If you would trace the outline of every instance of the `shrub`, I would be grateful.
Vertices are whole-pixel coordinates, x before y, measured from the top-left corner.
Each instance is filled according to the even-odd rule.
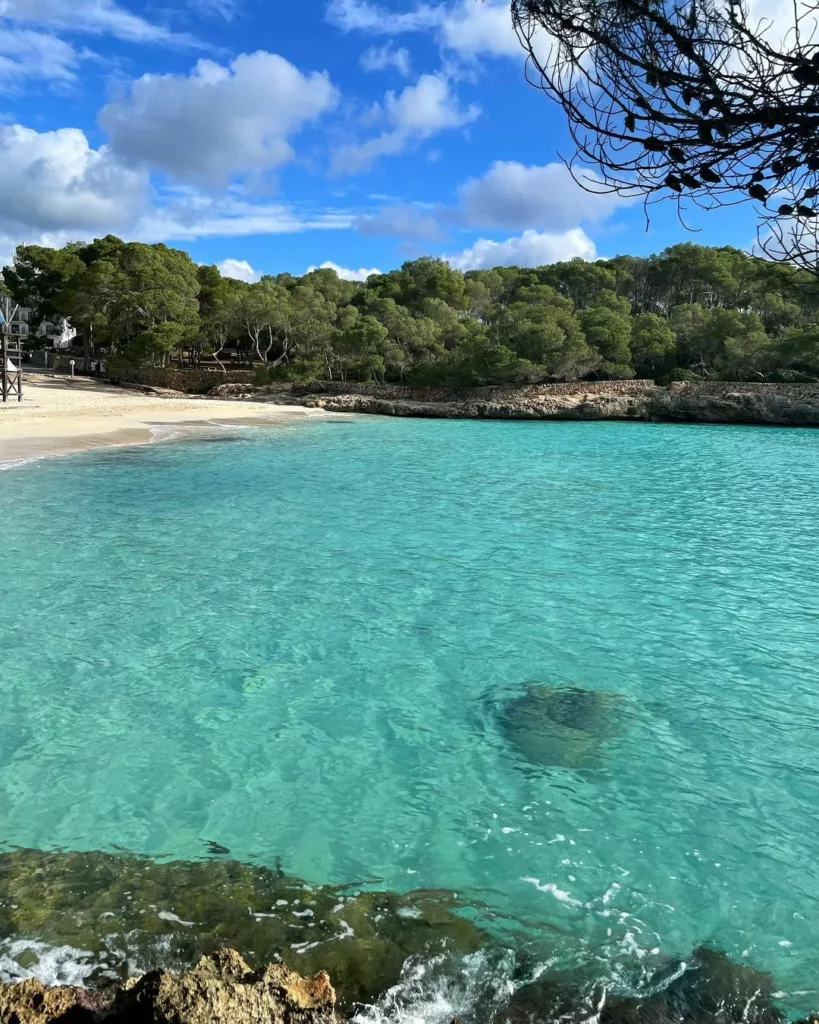
[[[793,369],[782,369],[771,374],[765,379],[772,383],[791,384],[795,383],[810,384],[819,383],[819,378]]]
[[[688,368],[676,367],[667,374],[657,379],[656,383],[662,386],[666,386],[672,383],[679,382],[701,382],[705,379]]]

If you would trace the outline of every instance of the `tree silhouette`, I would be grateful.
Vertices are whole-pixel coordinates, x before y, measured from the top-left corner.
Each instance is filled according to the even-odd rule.
[[[528,56],[527,74],[531,82],[560,103],[567,114],[575,151],[568,163],[579,183],[589,190],[644,197],[646,205],[669,196],[686,197],[705,209],[751,200],[760,203],[760,246],[773,259],[794,262],[819,274],[817,232],[819,217],[819,54],[816,0],[794,0],[786,23],[753,20],[745,0],[511,0],[514,25]]]

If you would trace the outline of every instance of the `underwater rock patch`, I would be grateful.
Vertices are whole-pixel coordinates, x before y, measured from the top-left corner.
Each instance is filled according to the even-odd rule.
[[[201,956],[228,946],[237,949],[255,968],[279,958],[303,975],[326,969],[336,981],[341,1005],[371,1001],[397,981],[408,956],[440,952],[473,952],[484,943],[484,932],[460,914],[457,899],[447,891],[375,892],[309,885],[282,872],[223,858],[199,862],[158,863],[145,858],[96,852],[76,853],[14,850],[0,854],[0,941],[26,938],[91,952],[100,969],[87,975],[86,983],[103,987],[158,966],[178,971],[186,969]]]
[[[621,694],[570,686],[555,687],[529,682],[523,694],[510,700],[499,712],[499,724],[505,736],[524,758],[532,764],[551,767],[563,767],[579,770],[599,768],[605,764],[606,744],[625,729],[631,702]]]

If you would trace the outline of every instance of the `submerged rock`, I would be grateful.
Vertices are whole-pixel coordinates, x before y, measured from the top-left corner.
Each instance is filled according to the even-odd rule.
[[[721,951],[699,946],[694,952],[684,971],[666,988],[665,999],[682,1019],[709,1019],[730,1021],[740,1020],[751,1024],[780,1024],[785,1018],[773,1004],[773,983],[770,976],[751,967],[734,963]]]
[[[557,766],[581,770],[601,767],[605,760],[605,744],[624,729],[628,701],[621,694],[575,687],[554,687],[529,683],[525,693],[511,700],[500,712],[500,725],[507,738],[530,763],[545,766]]]
[[[327,973],[320,972],[308,980],[281,964],[270,964],[262,971],[255,973],[235,950],[222,950],[203,958],[190,970],[178,975],[157,969],[124,986],[108,998],[92,991],[66,987],[49,989],[32,980],[0,986],[0,1020],[5,1024],[96,1024],[103,1021],[113,1024],[336,1024],[335,995]]]
[[[340,1003],[369,1002],[397,981],[408,956],[442,951],[471,952],[481,947],[485,935],[475,924],[458,914],[459,904],[451,892],[420,891],[403,894],[311,886],[282,872],[222,858],[199,862],[157,863],[146,858],[99,853],[75,853],[17,850],[0,855],[0,954],[5,940],[42,940],[52,945],[88,951],[99,969],[85,973],[88,984],[106,985],[157,966],[183,971],[203,955],[227,946],[236,948],[257,967],[280,957],[291,968],[307,975],[324,968],[337,980]]]
[[[647,987],[650,994],[643,996],[625,996],[609,992],[583,970],[574,975],[564,972],[545,972],[536,980],[518,988],[495,1018],[493,1024],[551,1024],[557,1020],[565,1024],[684,1024],[784,1024],[786,1017],[773,1003],[773,984],[769,976],[748,966],[734,963],[722,952],[700,946],[686,962],[669,961]],[[660,977],[672,979],[665,983]]]

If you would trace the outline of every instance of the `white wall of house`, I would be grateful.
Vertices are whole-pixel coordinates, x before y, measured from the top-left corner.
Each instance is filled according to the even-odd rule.
[[[23,339],[32,334],[39,338],[44,340],[47,346],[62,350],[70,348],[77,333],[70,325],[69,321],[64,318],[54,321],[44,321],[37,325],[33,322],[32,310],[18,305],[11,299],[0,299],[0,304],[6,320],[6,329],[9,334]]]

